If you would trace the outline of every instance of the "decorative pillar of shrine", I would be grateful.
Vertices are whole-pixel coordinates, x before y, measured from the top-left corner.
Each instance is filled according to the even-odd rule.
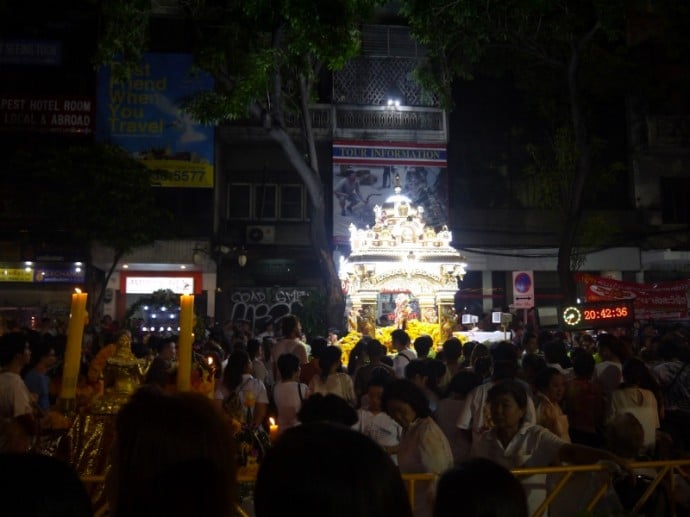
[[[360,291],[359,295],[361,304],[360,317],[360,321],[361,323],[359,331],[365,336],[375,338],[378,292],[376,291]]]
[[[441,341],[444,342],[451,337],[454,328],[457,322],[457,316],[454,309],[454,292],[442,291],[437,293],[436,302],[438,309],[439,321],[441,333]]]
[[[347,316],[348,328],[348,332],[360,332],[360,316],[362,307],[362,303],[360,297],[356,295],[351,295],[350,298],[351,303],[351,307],[349,312]]]
[[[420,311],[419,319],[423,322],[432,324],[439,323],[438,314],[436,306],[435,297],[433,294],[424,294],[416,296],[419,303]]]

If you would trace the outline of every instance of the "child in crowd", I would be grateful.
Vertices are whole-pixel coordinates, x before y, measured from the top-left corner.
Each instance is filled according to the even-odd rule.
[[[382,408],[382,399],[384,388],[389,378],[386,376],[378,376],[374,375],[368,383],[367,390],[368,400],[369,404],[368,409],[358,409],[358,422],[352,428],[361,432],[372,439],[390,453],[393,459],[397,464],[397,459],[395,455],[399,443],[402,430],[401,426],[390,417]]]

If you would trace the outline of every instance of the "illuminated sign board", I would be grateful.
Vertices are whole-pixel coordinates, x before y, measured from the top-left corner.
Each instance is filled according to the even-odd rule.
[[[0,280],[6,282],[33,282],[33,270],[29,268],[2,268],[0,271]]]
[[[631,326],[634,322],[634,312],[632,300],[619,300],[608,302],[589,303],[564,307],[560,310],[559,319],[561,326],[568,330],[573,330]]]
[[[153,276],[149,277],[143,276],[127,276],[125,283],[125,292],[128,294],[150,294],[158,290],[170,290],[176,293],[194,293],[194,277],[179,277],[163,276],[157,277]]]

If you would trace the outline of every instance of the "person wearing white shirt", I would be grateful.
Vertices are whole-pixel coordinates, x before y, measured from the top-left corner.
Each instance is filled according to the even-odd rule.
[[[299,359],[294,354],[283,354],[278,360],[277,365],[283,381],[274,386],[273,396],[277,411],[277,420],[278,428],[280,433],[291,427],[298,426],[299,422],[297,415],[301,408],[303,403],[310,395],[308,386],[299,382],[300,368]]]
[[[405,378],[405,368],[410,361],[417,358],[417,354],[411,345],[411,340],[407,332],[401,329],[396,329],[391,334],[392,347],[398,352],[393,361],[393,367],[398,378]]]
[[[488,403],[488,393],[494,385],[505,380],[514,380],[520,385],[527,396],[525,422],[532,424],[536,423],[536,410],[530,393],[531,389],[527,384],[514,378],[517,368],[516,361],[498,361],[494,366],[494,373],[490,382],[479,385],[468,394],[457,422],[457,427],[465,431],[472,442],[476,442],[484,432],[490,430],[493,426]]]
[[[484,434],[473,444],[471,456],[489,459],[508,469],[550,466],[557,463],[592,464],[601,461],[612,461],[627,470],[628,466],[625,460],[605,450],[565,442],[545,428],[525,421],[527,401],[529,400],[521,384],[514,380],[505,380],[497,383],[489,390],[487,398],[494,427]],[[527,495],[529,514],[533,515],[546,496],[546,475],[541,474],[520,478]]]
[[[0,366],[2,370],[0,374],[0,418],[10,418],[33,413],[32,397],[26,385],[20,376],[20,372],[30,362],[31,352],[26,337],[21,332],[10,332],[0,336]]]
[[[252,363],[247,352],[243,350],[235,350],[229,357],[227,366],[223,374],[223,379],[221,384],[217,386],[214,397],[231,417],[235,418],[241,423],[256,427],[261,425],[266,415],[268,406],[268,398],[267,391],[263,382],[253,377],[251,373],[252,369]]]
[[[273,378],[276,383],[280,381],[280,374],[277,367],[277,361],[280,356],[285,353],[291,353],[297,356],[300,361],[300,365],[308,364],[309,358],[309,347],[301,340],[302,334],[301,322],[295,315],[287,315],[281,320],[282,338],[274,345],[271,356],[273,363]]]

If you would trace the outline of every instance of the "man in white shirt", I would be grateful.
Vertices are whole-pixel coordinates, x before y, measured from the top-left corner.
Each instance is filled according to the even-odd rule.
[[[403,329],[396,329],[391,334],[392,346],[398,353],[393,361],[393,366],[397,378],[405,378],[405,368],[410,361],[417,358],[417,354],[411,345],[411,340],[408,334]]]
[[[0,374],[0,418],[10,418],[33,413],[32,398],[26,385],[20,376],[20,371],[30,362],[31,352],[26,337],[21,332],[10,332],[0,337],[0,366],[2,370]]]

